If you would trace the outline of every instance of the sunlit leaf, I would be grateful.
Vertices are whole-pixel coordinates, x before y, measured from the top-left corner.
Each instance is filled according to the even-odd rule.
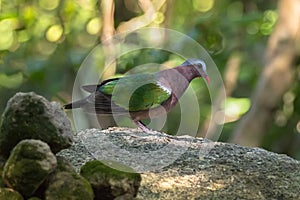
[[[197,10],[201,12],[206,12],[212,9],[212,8],[214,4],[214,0],[198,1],[200,0],[193,0],[193,7]]]
[[[161,24],[165,19],[165,17],[163,13],[161,12],[156,12],[156,17],[155,15],[154,23],[159,24]]]
[[[14,28],[12,22],[11,24],[11,20],[6,19],[1,21],[0,22],[0,50],[5,50],[10,48],[14,41]]]
[[[27,26],[33,23],[34,23],[34,22],[36,18],[36,10],[34,6],[27,5],[29,6],[24,6],[21,12],[22,15],[19,17],[22,17],[23,20]]]
[[[225,108],[225,116],[230,119],[225,121],[236,121],[242,115],[246,113],[249,109],[251,104],[250,103],[250,99],[248,98],[237,98],[229,97],[226,99]]]
[[[86,27],[87,32],[92,35],[95,35],[99,33],[102,25],[102,23],[100,19],[101,18],[96,17],[98,18],[94,18],[89,21]]]
[[[44,9],[49,10],[53,10],[58,7],[59,3],[59,0],[50,0],[52,1],[46,0],[40,0],[39,3],[40,6]]]
[[[10,89],[12,88],[16,88],[20,86],[23,82],[23,76],[21,72],[11,75],[7,75],[3,73],[0,73],[0,85],[1,87],[10,88]]]
[[[46,35],[46,37],[48,41],[52,42],[56,42],[61,38],[63,33],[63,29],[61,25],[53,25],[47,30]]]

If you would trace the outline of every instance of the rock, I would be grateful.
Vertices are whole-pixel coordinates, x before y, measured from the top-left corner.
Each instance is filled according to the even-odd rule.
[[[81,176],[75,173],[69,172],[57,172],[52,175],[49,182],[49,185],[45,193],[45,200],[71,200],[69,199],[76,200],[93,200],[94,198],[93,190],[89,182]]]
[[[4,188],[5,186],[2,176],[2,171],[4,170],[0,168],[0,188]]]
[[[100,160],[112,160],[132,168],[138,172],[143,172],[141,184],[137,195],[136,200],[172,199],[176,200],[187,199],[289,199],[300,199],[300,162],[293,159],[287,156],[274,153],[258,148],[250,148],[238,146],[238,145],[215,142],[205,139],[186,136],[172,136],[157,132],[152,132],[144,133],[137,129],[113,128],[101,131],[96,129],[85,130],[79,133],[75,138],[75,144],[71,147],[60,152],[59,155],[63,156],[71,162],[78,169],[89,160],[97,159]]]
[[[119,171],[115,169],[111,168],[96,159],[95,161],[90,161],[85,164],[81,169],[80,174],[88,180],[91,184],[94,191],[96,200],[118,200],[116,199],[125,200],[130,200],[136,196],[138,188],[141,182],[141,178],[140,174],[127,172],[126,171],[134,171],[125,166],[121,166],[128,169],[125,171]]]
[[[65,159],[63,157],[57,156],[57,166],[55,170],[51,173],[47,179],[35,194],[43,199],[57,199],[61,200],[68,199],[79,199],[77,200],[86,199],[93,199],[94,194],[90,183],[81,176],[76,173],[72,165]]]
[[[0,157],[0,169],[4,167],[6,160],[6,159],[1,156]]]
[[[5,186],[2,176],[0,178],[0,188],[4,188]],[[0,176],[2,174],[2,170],[0,168]]]
[[[0,188],[3,187],[5,187],[4,180],[3,182],[2,174],[5,162],[6,161],[2,158],[1,157],[0,155]]]
[[[4,167],[3,172],[3,177],[5,182],[9,187],[13,188],[19,192],[26,197],[30,197],[34,193],[47,177],[55,169],[57,162],[55,155],[51,151],[49,146],[45,143],[39,140],[34,140],[23,140],[16,145],[8,159]]]
[[[57,161],[57,165],[55,169],[47,178],[37,190],[34,194],[36,196],[42,199],[44,199],[46,189],[49,187],[50,181],[55,175],[56,174],[60,172],[65,172],[76,173],[74,168],[67,160],[60,156],[58,156],[56,157]]]
[[[0,188],[0,199],[3,200],[23,200],[23,198],[18,192],[13,190],[14,189],[6,188]]]
[[[56,156],[57,162],[57,166],[54,172],[54,173],[63,172],[67,172],[76,173],[75,169],[70,162],[63,157],[61,156]]]
[[[0,154],[7,158],[10,152],[17,143],[24,139],[38,139],[48,143],[54,153],[70,146],[73,140],[73,135],[70,123],[64,112],[59,104],[54,102],[49,102],[43,97],[31,92],[29,93],[18,93],[9,100],[2,117],[2,122],[0,130]]]
[[[36,197],[32,197],[30,198],[26,200],[42,200],[40,198]]]

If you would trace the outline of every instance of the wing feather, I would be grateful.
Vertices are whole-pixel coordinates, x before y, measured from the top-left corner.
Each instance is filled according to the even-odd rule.
[[[164,102],[170,98],[172,93],[171,89],[165,86],[152,74],[139,74],[137,75],[132,75],[122,78],[117,78],[106,80],[98,85],[91,85],[83,86],[82,88],[87,91],[93,93],[86,99],[87,103],[82,107],[89,112],[95,112],[98,114],[123,114],[128,112],[133,112],[137,111],[146,110],[160,106]]]

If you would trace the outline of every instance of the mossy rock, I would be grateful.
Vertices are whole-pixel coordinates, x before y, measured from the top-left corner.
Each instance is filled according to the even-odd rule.
[[[5,187],[5,186],[2,176],[3,169],[6,161],[2,158],[1,157],[0,155],[0,189],[1,187]]]
[[[75,169],[70,162],[63,157],[61,156],[56,156],[57,162],[57,166],[54,173],[61,172],[69,172],[76,173]]]
[[[23,140],[16,145],[6,163],[3,170],[3,177],[5,182],[9,187],[13,188],[19,192],[26,197],[30,197],[34,193],[47,177],[55,168],[57,164],[56,158],[51,151],[49,146],[45,143],[39,140]]]
[[[0,188],[6,187],[5,186],[2,176],[3,170],[4,169],[0,168]]]
[[[80,174],[88,180],[91,184],[93,188],[95,195],[95,199],[99,200],[103,199],[108,200],[118,198],[125,200],[126,199],[133,199],[136,195],[141,182],[141,178],[140,174],[134,172],[133,170],[126,166],[123,166],[124,170],[125,171],[121,171],[111,168],[100,161],[94,160],[95,161],[90,161],[85,164],[81,169]],[[118,164],[118,168],[120,168],[121,164]],[[133,172],[131,173],[127,171]]]
[[[23,200],[23,198],[21,194],[20,194],[16,191],[12,189],[8,188],[0,188],[0,199],[3,200]]]
[[[4,188],[5,186],[5,184],[2,177],[1,175],[0,179],[0,188]],[[0,176],[2,173],[1,169],[0,172],[1,173]]]
[[[54,171],[50,174],[49,175],[39,188],[37,190],[34,195],[43,199],[44,199],[46,189],[49,187],[49,184],[52,177],[56,175],[54,174],[61,172],[65,172],[76,173],[76,172],[73,166],[64,158],[60,156],[56,156],[57,162],[57,166]]]
[[[41,200],[41,198],[37,197],[30,197],[30,198],[26,200]]]
[[[50,102],[41,96],[35,94],[32,92],[30,93],[18,93],[9,100],[2,117],[2,123],[0,129],[0,154],[7,158],[10,152],[17,143],[24,139],[38,139],[48,143],[54,153],[70,146],[73,141],[73,135],[70,122],[59,104],[54,102]]]
[[[48,187],[45,192],[45,200],[78,200],[92,200],[94,199],[94,195],[93,190],[89,182],[81,176],[75,173],[71,172],[60,172],[52,174],[50,179]]]

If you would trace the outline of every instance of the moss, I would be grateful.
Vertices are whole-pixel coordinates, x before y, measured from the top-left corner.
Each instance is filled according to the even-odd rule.
[[[18,192],[13,190],[14,189],[6,188],[0,188],[0,199],[3,200],[23,200],[23,198]]]
[[[133,172],[135,171],[127,166],[126,166],[119,163],[114,163],[114,165],[117,164],[118,166],[118,168],[123,168],[124,170],[125,171],[120,171],[110,167],[104,164],[101,161],[97,160],[93,160],[95,161],[90,161],[85,164],[81,169],[80,174],[85,177],[89,179],[94,179],[92,178],[98,179],[102,179],[108,177],[112,177],[116,179],[120,179],[120,180],[125,178],[132,179],[140,178],[140,174]],[[126,171],[130,171],[131,172],[126,172]]]
[[[108,200],[110,199],[114,199],[119,196],[121,199],[132,199],[137,193],[138,188],[140,184],[141,178],[140,174],[120,171],[109,167],[98,160],[93,160],[95,161],[90,161],[85,164],[81,169],[80,174],[88,180],[91,184],[95,193],[96,199],[104,199]],[[121,167],[127,171],[133,171],[132,169],[124,165],[118,164],[119,169]]]
[[[0,166],[0,188],[5,187],[5,184],[3,180],[2,175],[3,170]]]
[[[89,182],[81,176],[75,173],[65,172],[58,172],[52,176],[49,182],[49,185],[45,193],[45,199],[48,200],[70,200],[68,199],[77,200],[83,200],[81,199],[89,200],[93,200],[94,198],[94,194],[91,186]]]
[[[76,172],[73,166],[64,158],[60,156],[56,156],[57,162],[57,166],[55,170],[55,172],[71,172],[76,173]]]
[[[2,176],[3,170],[6,160],[0,156],[0,187],[4,187],[5,186]]]
[[[0,178],[0,188],[6,187],[5,186],[5,184],[2,178],[2,175]]]
[[[40,198],[36,197],[32,197],[30,198],[26,200],[42,200]]]
[[[13,178],[9,179],[10,184],[15,186],[20,191],[25,194],[29,193],[34,190],[37,189],[37,182],[38,182],[42,183],[44,179],[42,177],[46,178],[49,172],[45,170],[41,169],[41,168],[40,164],[35,161],[25,159],[27,160],[23,160],[16,163],[12,163],[11,165],[14,165],[14,170],[10,172],[9,176]],[[26,185],[26,187],[22,186]]]
[[[36,140],[23,140],[14,148],[4,168],[3,172],[3,176],[6,182],[10,187],[14,188],[20,192],[27,197],[31,196],[38,188],[50,173],[55,169],[57,162],[55,157],[52,153],[48,145],[42,141]]]
[[[76,173],[76,172],[73,166],[64,158],[60,156],[56,156],[57,162],[57,166],[54,171],[50,174],[48,176],[46,179],[38,189],[35,193],[35,196],[39,197],[43,199],[44,199],[46,189],[48,188],[50,181],[55,175],[56,174],[60,172],[65,172]]]
[[[17,160],[21,158],[21,159],[25,158],[35,160],[42,160],[46,158],[46,156],[44,152],[39,151],[39,148],[42,148],[38,146],[34,146],[31,144],[27,144],[20,146],[20,148],[18,150],[18,154],[17,154],[19,158],[17,158]]]

